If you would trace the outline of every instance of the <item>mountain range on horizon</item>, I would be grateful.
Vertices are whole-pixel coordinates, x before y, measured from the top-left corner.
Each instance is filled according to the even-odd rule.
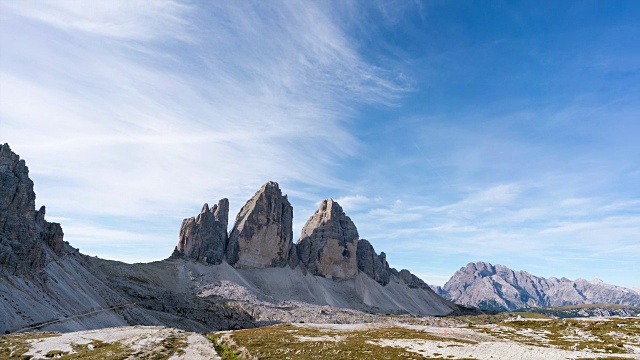
[[[554,277],[546,278],[535,276],[525,271],[514,271],[503,265],[498,264],[494,265],[486,262],[476,262],[461,268],[442,286],[431,286],[437,293],[450,300],[462,305],[476,307],[482,310],[503,311],[511,311],[519,309],[558,306],[590,304],[619,304],[640,307],[640,292],[634,289],[608,284],[599,279],[595,279],[590,281],[583,279],[570,280],[563,277],[559,279]]]

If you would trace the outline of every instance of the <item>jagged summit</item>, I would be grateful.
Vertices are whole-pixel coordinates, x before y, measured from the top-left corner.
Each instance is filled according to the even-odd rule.
[[[287,265],[289,255],[292,245],[293,232],[292,231],[293,209],[288,200],[287,196],[283,194],[276,182],[269,181],[260,188],[255,194],[242,208],[236,217],[234,225],[229,235],[229,243],[226,258],[228,263],[239,268],[253,268],[282,267]]]
[[[178,245],[176,247],[174,251],[173,257],[182,256],[188,257],[204,263],[215,264],[219,264],[224,260],[228,241],[227,229],[228,223],[228,219],[229,203],[228,199],[224,198],[211,208],[205,203],[200,214],[195,217],[184,219],[181,225]]]
[[[528,307],[559,306],[602,303],[640,306],[640,296],[630,289],[607,284],[598,279],[590,281],[583,279],[570,280],[564,277],[559,279],[554,277],[548,278],[534,276],[525,271],[514,271],[503,265],[498,264],[494,265],[485,262],[470,263],[465,267],[460,268],[441,289],[436,289],[441,295],[457,303],[477,307],[488,310],[512,310]]]
[[[218,204],[210,209],[206,203],[199,215],[183,220],[178,243],[171,258],[182,257],[189,258],[203,263],[216,265],[225,262],[239,269],[279,268],[288,265],[293,269],[300,268],[304,273],[337,280],[354,278],[361,272],[385,287],[394,275],[411,288],[429,288],[424,282],[405,269],[399,271],[389,266],[384,252],[377,254],[369,241],[360,238],[356,226],[336,201],[330,198],[320,202],[318,210],[309,218],[302,229],[300,238],[296,244],[292,242],[292,231],[293,209],[288,200],[287,195],[283,195],[278,183],[270,181],[263,185],[241,209],[229,234],[226,233],[229,204],[227,199],[220,200]]]
[[[354,278],[358,271],[356,252],[359,236],[356,226],[344,212],[341,206],[331,198],[321,202],[318,210],[308,220],[302,230],[300,239],[297,244],[297,248],[301,263],[311,274],[339,279]]]
[[[0,148],[0,262],[3,266],[0,271],[15,274],[33,271],[43,268],[47,262],[49,250],[60,256],[64,246],[62,229],[60,224],[47,222],[45,218],[45,206],[35,211],[35,202],[36,196],[33,189],[34,185],[28,174],[28,168],[23,160],[10,149],[9,145],[5,143]]]
[[[369,241],[365,239],[359,239],[357,246],[357,259],[358,269],[362,271],[377,282],[384,286],[389,282],[391,273],[389,266],[386,260],[386,255],[383,251],[378,255]]]

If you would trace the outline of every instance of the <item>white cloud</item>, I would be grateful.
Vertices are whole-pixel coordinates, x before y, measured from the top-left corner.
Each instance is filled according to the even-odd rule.
[[[262,9],[245,8],[241,6],[216,4],[214,19],[227,18],[226,22],[212,23],[205,29],[195,28],[193,35],[198,37],[197,49],[189,49],[195,58],[179,58],[180,64],[169,61],[167,65],[195,66],[197,73],[155,68],[146,58],[141,62],[119,44],[99,46],[94,59],[87,52],[95,49],[65,49],[64,54],[55,49],[38,54],[52,73],[64,69],[52,84],[24,73],[2,73],[2,105],[3,131],[25,158],[38,159],[43,152],[59,157],[45,161],[71,180],[80,178],[112,193],[129,194],[147,201],[157,200],[160,188],[179,198],[187,196],[183,190],[195,186],[211,189],[220,185],[226,187],[240,179],[254,187],[269,179],[278,180],[294,179],[308,183],[332,183],[327,167],[335,164],[338,158],[353,154],[358,142],[340,125],[349,115],[348,100],[394,96],[393,85],[377,74],[378,70],[362,61],[341,32],[320,9],[310,6],[275,6]],[[90,17],[92,21],[110,23],[117,13],[143,11],[125,21],[133,27],[161,27],[168,19],[152,16],[156,11],[167,15],[174,25],[183,25],[184,7],[169,3],[149,8],[125,3],[88,10],[73,4],[53,2],[30,15],[59,27],[75,21],[54,21],[39,13],[64,18]],[[275,28],[261,10],[272,12],[281,22]],[[73,33],[70,37],[91,48],[93,40],[84,40],[81,34]],[[120,33],[127,40],[134,39],[138,31]],[[88,82],[87,89],[72,89],[78,81]],[[163,50],[151,44],[149,51],[163,55]],[[189,179],[211,176],[210,183]],[[132,212],[146,210],[134,205],[125,209]],[[125,178],[141,185],[136,185],[112,180]],[[233,64],[228,62],[228,51],[235,51]],[[35,171],[51,172],[36,162]],[[72,69],[65,63],[79,59]],[[18,9],[22,13],[29,13],[22,4]]]
[[[390,104],[405,90],[386,71],[364,61],[353,42],[319,3],[200,3],[115,1],[103,4],[69,1],[43,1],[39,2],[3,2],[1,27],[0,126],[3,140],[29,164],[40,204],[47,204],[50,215],[92,221],[104,215],[137,218],[157,217],[169,221],[189,216],[204,203],[227,197],[231,200],[231,218],[260,185],[268,180],[279,181],[286,194],[288,183],[314,188],[337,188],[346,185],[334,171],[341,160],[357,153],[360,144],[345,126],[359,102]],[[90,240],[72,229],[66,239],[81,247]],[[296,193],[304,199],[313,198],[312,191]]]
[[[344,196],[337,199],[336,200],[346,212],[354,210],[358,210],[369,206],[371,202],[373,202],[376,200],[357,194],[353,196]]]
[[[175,36],[181,33],[180,30],[186,23],[182,16],[188,8],[175,1],[166,0],[148,1],[141,0],[93,2],[73,0],[33,0],[28,2],[16,1],[3,2],[3,7],[22,16],[34,19],[59,28],[71,31],[80,31],[92,34],[123,39],[145,40],[162,36]]]

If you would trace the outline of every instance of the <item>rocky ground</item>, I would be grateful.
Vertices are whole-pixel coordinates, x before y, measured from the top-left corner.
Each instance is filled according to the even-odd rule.
[[[640,359],[640,318],[602,318],[556,319],[530,313],[451,317],[376,316],[369,314],[368,323],[355,323],[357,315],[326,307],[324,317],[333,315],[336,322],[354,321],[350,323],[319,324],[302,322],[286,323],[252,329],[215,332],[206,335],[158,326],[133,326],[67,333],[35,332],[5,335],[0,338],[0,359],[35,359],[55,358],[66,359],[289,359],[479,359]]]
[[[15,358],[20,359],[44,359],[49,358],[72,359],[168,359],[175,360],[182,359],[197,360],[220,359],[215,350],[212,342],[202,335],[164,327],[142,326],[129,326],[68,333],[27,333],[3,336],[0,340],[0,358],[7,359]]]
[[[261,328],[211,334],[223,347],[228,354],[243,353],[247,358],[271,359],[506,359],[640,359],[640,318],[587,319],[577,319],[567,320],[538,318],[534,319],[512,318],[495,323],[477,325],[467,322],[462,318],[432,318],[388,317],[384,323],[362,324],[283,324]]]

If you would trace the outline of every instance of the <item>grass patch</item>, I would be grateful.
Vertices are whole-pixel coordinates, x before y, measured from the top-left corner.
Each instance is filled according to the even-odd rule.
[[[20,333],[0,336],[0,359],[29,359],[31,356],[24,355],[31,347],[27,340],[34,339],[38,339],[57,336],[61,336],[59,333],[45,332],[37,332],[33,333]]]
[[[134,359],[161,360],[165,360],[176,354],[179,355],[184,353],[184,348],[188,346],[186,335],[182,334],[176,336],[170,336],[160,341],[150,349],[144,349],[140,351],[136,351],[118,341],[111,343],[94,340],[86,344],[71,344],[72,352],[68,353],[60,350],[52,350],[43,355],[46,358],[72,360],[101,360],[105,359],[116,360]],[[32,347],[27,340],[34,340],[61,335],[57,333],[22,333],[20,334],[8,335],[0,337],[0,359],[29,359],[32,357],[24,354]]]
[[[247,349],[249,353],[259,359],[329,359],[333,360],[342,359],[430,359],[430,358],[404,349],[377,345],[375,342],[381,339],[398,340],[429,340],[475,344],[475,341],[456,339],[438,336],[430,333],[393,326],[350,331],[343,331],[331,329],[281,324],[262,328],[233,331],[230,336],[238,345]]]
[[[544,314],[537,313],[533,312],[510,312],[512,313],[507,313],[509,314],[522,317],[522,318],[533,319],[551,319],[551,317]]]
[[[207,335],[207,337],[214,345],[214,347],[219,356],[224,360],[237,360],[252,359],[253,357],[249,355],[248,351],[244,348],[240,348],[232,338],[231,338],[229,333],[225,333],[221,335],[217,335],[212,333]]]
[[[640,331],[640,319],[622,318],[609,318],[611,319],[594,320],[556,319],[545,321],[533,321],[521,320],[502,322],[498,328],[486,328],[479,330],[491,335],[524,343],[540,346],[551,346],[567,350],[588,350],[600,353],[623,354],[630,353],[631,349],[627,345],[639,347]]]

